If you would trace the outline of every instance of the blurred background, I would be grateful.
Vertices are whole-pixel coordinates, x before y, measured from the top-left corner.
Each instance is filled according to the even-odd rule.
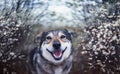
[[[71,74],[120,74],[120,1],[118,0],[0,0],[0,74],[29,74],[27,69],[29,52],[34,48],[34,39],[36,35],[43,31],[45,31],[55,29],[63,29],[63,28],[74,31],[78,34],[77,35],[76,39],[75,37],[73,42],[74,46],[74,54],[73,67],[70,73]]]

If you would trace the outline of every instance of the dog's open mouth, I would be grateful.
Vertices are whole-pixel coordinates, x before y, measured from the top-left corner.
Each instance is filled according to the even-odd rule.
[[[62,57],[64,52],[67,48],[67,47],[62,51],[63,50],[59,50],[49,51],[47,48],[47,51],[51,53],[51,54],[54,58],[56,60],[60,60]]]
[[[61,52],[63,51],[54,51],[52,54],[55,59],[57,60],[61,59],[63,53]]]

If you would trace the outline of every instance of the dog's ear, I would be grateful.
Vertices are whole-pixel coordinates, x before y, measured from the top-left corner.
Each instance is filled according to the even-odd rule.
[[[77,37],[77,33],[75,31],[71,30],[67,31],[70,33],[71,37],[72,38]]]
[[[34,41],[35,47],[39,48],[40,46],[41,39],[43,32],[41,32],[41,33],[36,35],[34,39]]]
[[[71,38],[77,37],[77,33],[75,31],[71,30],[64,29],[70,34]]]

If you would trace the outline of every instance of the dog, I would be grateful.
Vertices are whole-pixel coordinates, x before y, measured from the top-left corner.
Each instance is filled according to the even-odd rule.
[[[65,29],[61,30],[51,30],[46,32],[42,32],[42,33],[37,35],[35,39],[35,43],[34,47],[35,46],[33,50],[31,51],[30,56],[30,60],[32,71],[31,69],[32,73],[33,74],[68,74],[70,71],[72,67],[72,65],[73,55],[72,55],[74,48],[73,50],[72,38],[77,34],[74,32],[69,32],[68,30]]]

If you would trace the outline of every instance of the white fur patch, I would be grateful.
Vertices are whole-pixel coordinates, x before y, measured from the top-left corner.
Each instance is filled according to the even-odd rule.
[[[63,70],[61,67],[59,67],[54,70],[55,71],[54,74],[62,74]]]

